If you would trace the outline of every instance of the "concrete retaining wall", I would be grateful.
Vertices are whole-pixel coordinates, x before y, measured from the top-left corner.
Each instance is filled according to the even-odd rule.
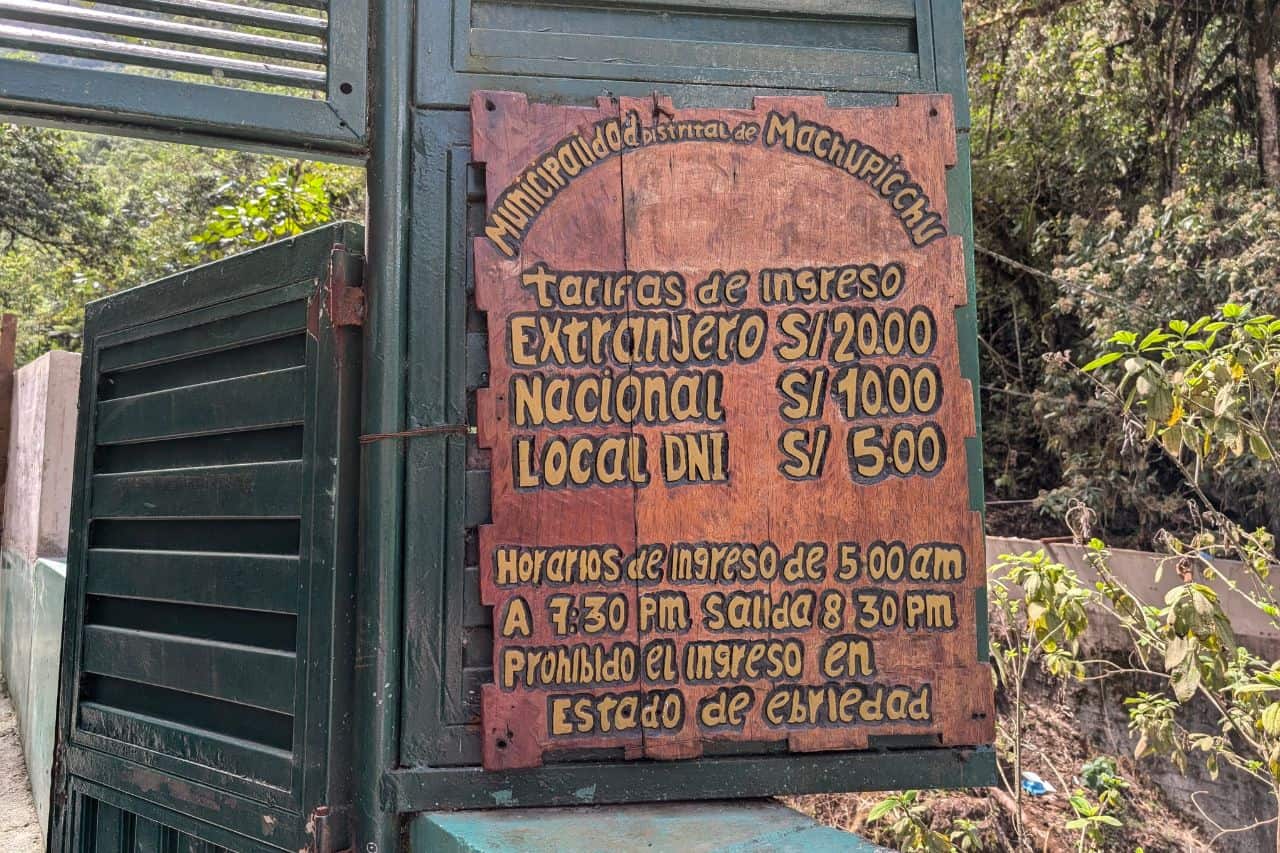
[[[80,364],[80,355],[53,351],[20,369],[15,375],[7,478],[0,543],[0,665],[16,712],[36,808],[41,821],[48,825],[50,773],[55,727],[68,530]]]
[[[1160,579],[1156,581],[1156,571],[1164,557],[1148,552],[1117,549],[1111,552],[1109,567],[1144,602],[1154,605],[1162,605],[1167,592],[1180,584],[1181,580],[1172,563],[1166,565]],[[1222,606],[1242,644],[1257,654],[1272,660],[1280,659],[1280,634],[1265,615],[1218,582],[1208,581],[1207,585],[1218,590]],[[994,565],[1002,554],[1018,554],[1044,549],[1053,560],[1070,568],[1089,586],[1100,579],[1085,558],[1087,548],[1061,543],[1044,543],[1034,540],[988,537],[986,541],[987,565]],[[1126,639],[1117,622],[1095,618],[1090,627],[1090,641],[1115,648],[1123,645]],[[1243,568],[1236,562],[1217,561],[1214,567],[1229,579],[1243,581]]]
[[[5,556],[5,570],[0,577],[0,595],[4,616],[4,630],[0,640],[3,650],[3,667],[11,698],[18,720],[22,746],[37,813],[43,826],[47,826],[56,717],[66,571],[65,562],[41,558],[29,565],[8,551]]]
[[[1163,758],[1143,759],[1141,771],[1163,791],[1169,804],[1212,839],[1221,829],[1241,828],[1275,817],[1275,803],[1267,787],[1242,772],[1225,765],[1216,779],[1211,776],[1198,756],[1191,755],[1185,774]],[[1113,683],[1108,681],[1069,686],[1064,694],[1076,726],[1100,751],[1112,755],[1132,755],[1137,739],[1128,729],[1128,717],[1121,700],[1137,690],[1161,689],[1162,684]],[[1115,550],[1109,562],[1110,569],[1144,602],[1162,606],[1166,592],[1182,582],[1172,565],[1166,565],[1158,582],[1155,573],[1164,557],[1147,552]],[[1280,660],[1280,636],[1265,616],[1219,583],[1209,582],[1220,593],[1222,605],[1242,645],[1269,660]],[[1021,554],[1043,548],[1052,559],[1072,569],[1088,585],[1099,579],[1085,559],[1086,548],[1067,544],[991,537],[986,542],[988,565],[994,565],[1003,554]],[[1092,655],[1123,658],[1128,648],[1128,637],[1115,620],[1100,611],[1091,613],[1090,627],[1084,643]],[[1276,827],[1270,824],[1220,836],[1212,848],[1227,853],[1247,853],[1276,849]],[[1207,702],[1198,700],[1186,705],[1181,717],[1191,730],[1210,732],[1216,730],[1217,713]],[[1215,567],[1233,580],[1243,567],[1223,561]]]

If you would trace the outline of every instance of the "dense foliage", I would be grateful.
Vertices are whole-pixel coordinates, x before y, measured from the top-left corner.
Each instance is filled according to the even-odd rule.
[[[359,169],[231,152],[0,125],[0,309],[19,315],[18,359],[22,363],[51,348],[78,349],[84,303],[100,296],[335,219],[362,217],[363,176]]]
[[[1280,151],[1276,139],[1276,6],[1275,0],[1130,0],[1121,4],[1102,0],[981,0],[966,4],[973,104],[973,156],[984,386],[984,424],[989,500],[1036,500],[1038,515],[994,516],[1003,533],[1033,533],[1053,525],[1073,498],[1092,505],[1116,543],[1146,544],[1187,495],[1166,460],[1125,436],[1112,409],[1095,401],[1093,390],[1063,364],[1090,360],[1116,328],[1143,328],[1171,316],[1197,315],[1228,299],[1270,311],[1280,299],[1276,274],[1280,256]],[[1252,520],[1275,522],[1280,509],[1258,505],[1256,489],[1210,484],[1227,510]]]

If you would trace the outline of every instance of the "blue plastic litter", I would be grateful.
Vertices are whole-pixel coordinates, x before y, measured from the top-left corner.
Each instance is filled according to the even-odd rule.
[[[1055,792],[1055,788],[1036,774],[1030,771],[1022,771],[1021,787],[1023,791],[1032,796],[1041,796]]]

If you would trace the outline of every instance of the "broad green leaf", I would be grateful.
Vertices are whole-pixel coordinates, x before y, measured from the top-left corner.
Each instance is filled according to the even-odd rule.
[[[1108,340],[1108,343],[1113,343],[1125,346],[1132,346],[1137,342],[1138,338],[1137,333],[1127,330],[1116,331]]]
[[[891,798],[879,802],[871,808],[867,815],[866,822],[876,822],[898,807],[898,802]]]
[[[1187,656],[1195,652],[1197,644],[1193,639],[1184,637],[1176,637],[1168,642],[1165,653],[1164,664],[1167,671],[1171,672],[1182,665]]]
[[[1081,370],[1088,372],[1096,370],[1113,363],[1123,357],[1124,353],[1116,351],[1112,351],[1103,354],[1086,364]]]
[[[1263,730],[1269,735],[1274,737],[1280,734],[1280,703],[1271,703],[1263,711],[1261,715],[1260,720]]]

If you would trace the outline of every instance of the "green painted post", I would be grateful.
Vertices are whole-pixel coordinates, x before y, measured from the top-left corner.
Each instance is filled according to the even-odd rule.
[[[412,4],[400,0],[373,0],[371,17],[370,84],[371,152],[368,169],[369,224],[366,251],[367,316],[365,321],[364,434],[393,432],[404,428],[404,335],[407,279],[408,177],[410,171],[409,98],[412,63]],[[362,461],[361,514],[362,548],[357,597],[355,820],[352,849],[358,853],[390,853],[398,848],[398,816],[384,804],[381,790],[383,774],[398,763],[398,715],[401,702],[401,534],[403,514],[403,449],[396,441],[366,444]]]

